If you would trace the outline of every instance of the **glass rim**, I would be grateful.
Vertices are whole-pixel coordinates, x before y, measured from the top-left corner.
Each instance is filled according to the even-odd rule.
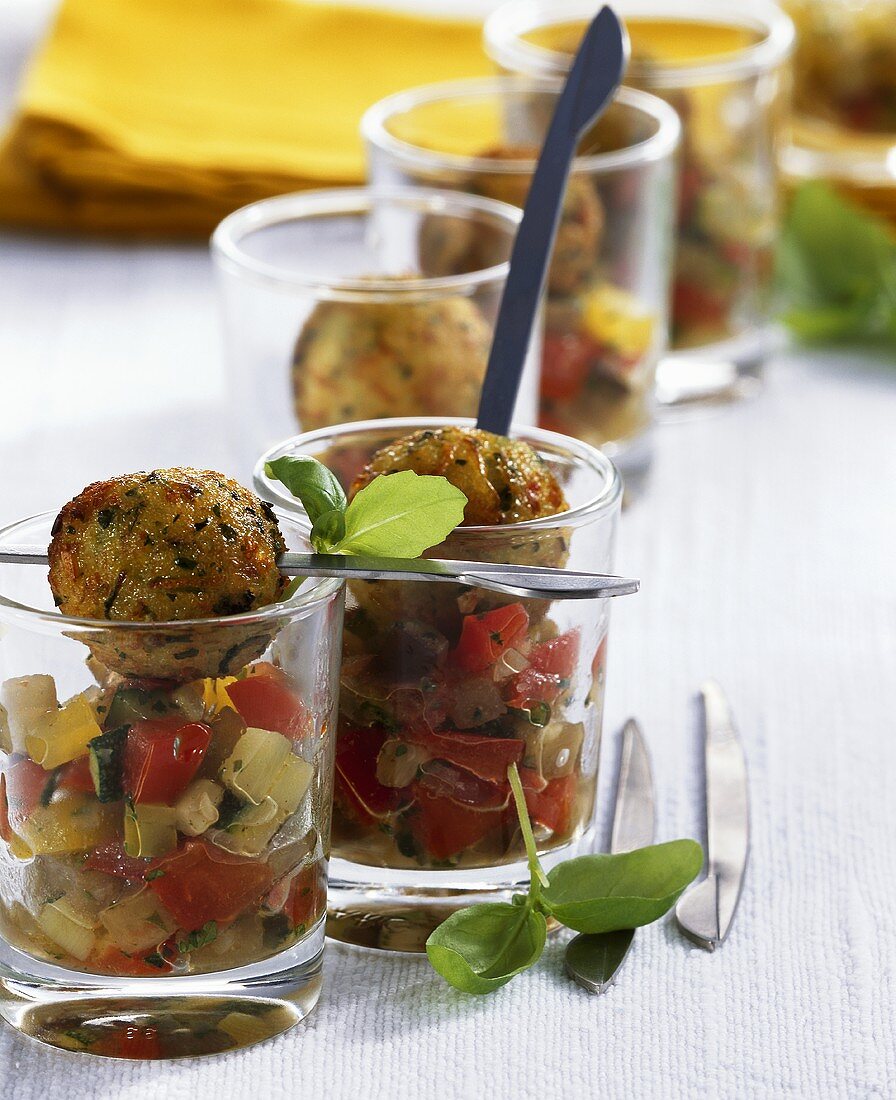
[[[417,167],[512,175],[535,171],[535,158],[503,159],[442,152],[425,148],[395,137],[387,128],[387,121],[396,114],[425,104],[461,97],[496,95],[506,90],[537,91],[559,94],[565,82],[557,76],[508,75],[465,78],[414,87],[383,98],[368,109],[361,119],[361,134],[370,145]],[[679,144],[681,125],[677,112],[662,100],[644,91],[628,88],[619,88],[612,102],[644,114],[657,124],[656,131],[644,139],[619,150],[577,156],[573,161],[571,173],[605,173],[656,161],[672,155]]]
[[[514,524],[494,525],[469,525],[456,528],[452,535],[473,536],[506,536],[510,530],[524,532],[544,530],[557,526],[574,526],[611,511],[620,501],[623,489],[621,476],[612,461],[601,451],[585,442],[563,434],[532,426],[512,424],[509,437],[552,446],[559,452],[578,459],[604,478],[604,488],[589,500],[567,511]],[[475,427],[475,418],[435,417],[401,417],[374,419],[337,424],[302,433],[280,441],[262,454],[255,465],[253,480],[256,490],[275,498],[275,504],[292,520],[307,528],[307,517],[298,501],[287,493],[281,484],[268,478],[264,467],[273,459],[298,452],[299,446],[354,433],[389,431],[395,428],[396,438],[417,429],[448,426]]]
[[[317,295],[367,299],[373,294],[386,294],[391,297],[407,297],[444,292],[455,293],[488,284],[498,285],[506,281],[510,260],[475,271],[443,276],[381,277],[357,277],[324,276],[307,271],[283,267],[254,258],[240,244],[250,233],[286,222],[330,215],[364,215],[379,202],[397,204],[433,215],[453,216],[474,213],[504,227],[512,240],[522,216],[520,208],[494,199],[446,189],[396,186],[363,186],[296,192],[260,200],[242,207],[226,216],[213,231],[209,242],[214,262],[243,276],[271,285],[303,289]]]
[[[74,628],[79,632],[116,631],[131,633],[164,631],[170,633],[209,627],[252,626],[280,619],[290,619],[307,616],[330,601],[345,581],[335,578],[307,578],[314,581],[311,588],[304,592],[297,591],[286,599],[249,612],[193,619],[149,621],[97,619],[68,615],[35,607],[15,599],[0,588],[0,618],[15,617],[55,627]],[[55,512],[47,511],[21,518],[0,527],[0,545],[8,541],[16,544],[15,532],[31,523],[46,520],[49,528],[55,517]],[[16,566],[21,569],[30,568],[26,566]]]
[[[705,22],[761,31],[763,35],[760,41],[735,51],[703,60],[694,59],[680,63],[639,64],[636,59],[630,62],[626,76],[642,80],[647,87],[683,87],[740,78],[767,71],[784,60],[792,51],[795,40],[795,26],[785,11],[767,0],[753,0],[747,9],[715,0],[688,0],[688,4],[670,5],[667,10],[655,0],[615,0],[614,9],[621,18],[653,16],[675,22]],[[495,62],[512,71],[535,75],[555,74],[569,68],[562,60],[566,55],[526,41],[521,36],[534,30],[563,23],[576,18],[591,18],[599,6],[589,0],[550,0],[549,4],[534,0],[507,0],[486,18],[483,31],[484,50]]]

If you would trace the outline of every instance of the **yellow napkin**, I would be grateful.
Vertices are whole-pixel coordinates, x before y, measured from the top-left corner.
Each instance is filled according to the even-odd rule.
[[[364,178],[364,155],[357,128],[364,109],[384,95],[421,83],[487,73],[492,69],[481,49],[479,24],[298,0],[63,0],[56,24],[34,60],[23,87],[17,114],[0,148],[0,222],[34,227],[141,234],[205,234],[228,211],[261,197],[305,187],[360,183]]]

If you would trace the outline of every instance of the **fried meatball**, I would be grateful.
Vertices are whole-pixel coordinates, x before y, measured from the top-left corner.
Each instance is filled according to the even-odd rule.
[[[592,272],[597,259],[604,226],[603,206],[591,181],[586,176],[572,174],[568,181],[552,256],[548,282],[549,291],[553,294],[570,294],[576,291]],[[531,181],[531,173],[495,173],[478,177],[473,183],[474,190],[479,194],[520,207],[524,207]],[[499,160],[514,160],[537,159],[539,151],[536,147],[502,145],[483,151],[481,157]]]
[[[131,474],[92,484],[62,508],[54,524],[49,551],[49,582],[58,608],[67,615],[98,620],[161,623],[229,615],[251,611],[278,600],[287,584],[276,563],[286,546],[271,507],[237,483],[215,472],[187,469],[171,469]],[[126,675],[181,679],[224,674],[242,666],[264,649],[269,639],[258,627],[196,627],[197,636],[187,638],[185,631],[121,633],[98,632],[91,646],[96,657],[109,667]]]
[[[513,524],[556,514],[568,509],[562,489],[548,466],[529,444],[473,428],[447,426],[439,429],[423,429],[380,449],[354,481],[350,491],[354,494],[379,475],[410,469],[419,474],[441,475],[467,495],[463,526]]]
[[[295,414],[305,431],[341,422],[407,415],[474,415],[491,343],[491,329],[475,303],[461,296],[431,300],[358,303],[326,302],[317,306],[300,335],[294,351],[292,374]]]

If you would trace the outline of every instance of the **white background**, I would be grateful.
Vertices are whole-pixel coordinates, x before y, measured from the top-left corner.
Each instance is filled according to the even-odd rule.
[[[134,1065],[95,1061],[28,1044],[0,1024],[0,1097],[18,1100],[249,1097],[425,1098],[432,1097],[893,1097],[896,1086],[896,528],[896,364],[834,353],[785,356],[771,364],[763,396],[717,416],[662,428],[650,494],[625,516],[618,571],[643,578],[642,594],[618,603],[611,643],[608,732],[632,712],[641,718],[652,749],[659,799],[659,836],[700,835],[700,776],[694,690],[711,673],[729,689],[746,745],[752,778],[753,853],[747,886],[731,939],[713,956],[691,947],[667,920],[641,934],[616,989],[591,999],[561,976],[561,944],[554,944],[538,967],[489,999],[464,998],[439,982],[421,959],[371,957],[329,947],[324,997],[306,1024],[268,1045],[202,1062]],[[60,505],[88,482],[112,473],[167,464],[231,466],[220,346],[209,262],[205,248],[91,244],[8,234],[0,239],[0,521]],[[49,0],[3,0],[0,4],[0,93],[10,100],[18,72],[52,6]],[[608,785],[616,742],[608,737],[603,786]]]

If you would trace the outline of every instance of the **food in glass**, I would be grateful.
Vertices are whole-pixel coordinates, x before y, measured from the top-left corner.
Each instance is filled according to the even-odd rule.
[[[293,432],[386,415],[475,415],[520,210],[487,198],[425,189],[376,188],[321,191],[276,197],[238,210],[219,224],[211,244],[221,295],[234,436],[249,470],[262,449]],[[535,332],[515,411],[520,420],[531,424],[536,416],[540,333]],[[476,245],[451,255],[453,241],[474,241]]]
[[[548,277],[542,350],[539,424],[607,448],[627,475],[647,467],[655,364],[665,344],[674,179],[673,157],[679,129],[674,113],[663,103],[638,92],[623,91],[583,142],[566,186]],[[541,145],[559,94],[559,83],[500,77],[424,87],[390,97],[371,108],[361,125],[368,143],[371,178],[374,184],[409,183],[452,188],[523,207]],[[474,238],[457,235],[442,247],[446,262],[468,268],[479,244]]]
[[[42,978],[75,971],[109,982],[90,986],[138,1003],[137,1014],[154,1016],[155,1056],[212,1052],[263,1038],[295,1023],[318,999],[334,748],[328,733],[335,707],[339,584],[330,580],[290,595],[275,560],[287,545],[271,509],[238,484],[210,471],[170,469],[119,477],[92,485],[62,509],[52,526],[49,579],[57,615],[0,596],[2,682],[0,695],[0,939],[18,951],[14,972],[32,981],[39,1001]],[[202,1011],[203,1034],[190,1038],[169,1021],[209,991],[204,985],[162,991],[120,986],[114,979],[191,978],[228,971],[225,1000]],[[92,1019],[89,998],[70,1009],[84,1026],[36,1036],[76,1050],[141,1058],[112,1025]],[[276,956],[284,997],[295,1002],[286,1014],[264,1019],[280,1000],[261,1001],[239,970]],[[5,530],[3,541],[24,542],[47,523],[41,516]],[[226,1018],[229,1010],[250,1020],[246,1027]],[[78,978],[67,978],[75,998]]]
[[[768,321],[777,217],[776,153],[787,87],[782,68],[793,43],[793,28],[786,16],[773,6],[759,2],[745,7],[705,0],[663,6],[652,0],[622,0],[613,7],[624,20],[631,39],[631,58],[625,83],[649,90],[670,102],[682,120],[681,169],[671,331],[673,349],[695,348],[743,337],[746,341]],[[597,5],[585,0],[513,0],[495,12],[486,25],[486,48],[504,70],[538,76],[565,73]]]

